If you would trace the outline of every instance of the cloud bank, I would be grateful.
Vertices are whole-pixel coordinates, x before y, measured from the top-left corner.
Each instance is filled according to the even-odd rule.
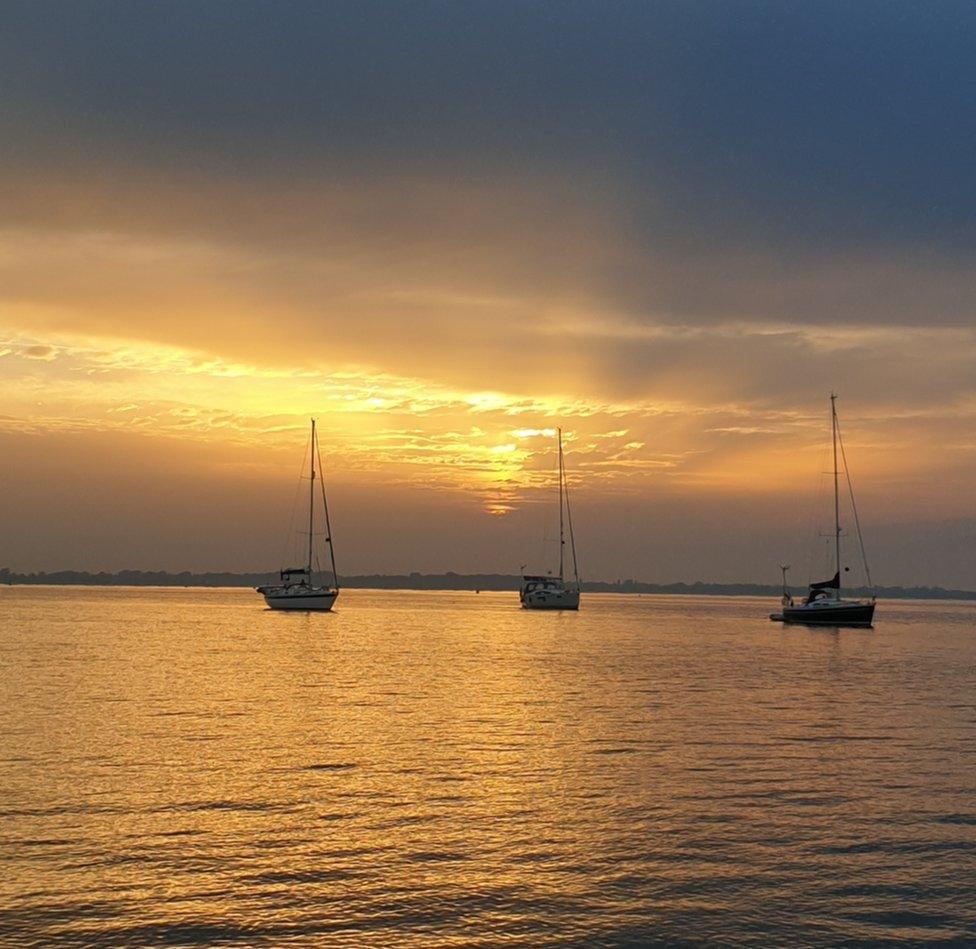
[[[550,473],[551,437],[525,434],[564,426],[593,573],[672,579],[760,579],[802,542],[793,513],[817,495],[826,393],[838,389],[865,516],[886,539],[877,575],[887,582],[976,584],[959,542],[972,518],[976,399],[973,254],[976,199],[969,169],[976,131],[968,105],[975,17],[969,4],[863,3],[449,4],[139,3],[12,4],[0,46],[0,437],[7,445],[6,502],[29,514],[0,553],[13,567],[265,567],[263,550],[277,550],[273,517],[263,521],[247,563],[225,563],[240,543],[197,546],[209,559],[192,563],[164,521],[225,537],[229,518],[193,498],[223,478],[227,508],[237,511],[289,478],[309,414],[320,415],[340,496],[345,493],[357,569],[448,569],[465,556],[471,569],[507,568],[537,533]],[[97,539],[111,502],[74,548],[62,522],[32,492],[59,477],[45,462],[59,438],[82,458],[86,489],[110,478],[116,498],[137,496],[141,477],[121,460],[142,451],[171,473],[166,515],[136,515],[128,538]],[[382,503],[404,524],[398,556],[369,533]],[[924,538],[924,564],[907,555]],[[741,549],[729,576],[729,543]]]

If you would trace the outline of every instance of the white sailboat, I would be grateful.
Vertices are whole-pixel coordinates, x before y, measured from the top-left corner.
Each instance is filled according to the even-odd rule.
[[[524,609],[561,610],[578,610],[581,590],[563,455],[561,429],[557,430],[558,444],[559,543],[559,569],[558,576],[523,575],[520,590],[520,601]],[[573,581],[567,581],[564,576],[565,545],[564,524],[568,526],[573,568]]]
[[[309,498],[307,564],[301,567],[284,568],[279,571],[279,583],[257,587],[256,591],[262,594],[269,608],[277,610],[318,611],[330,611],[339,593],[330,519],[324,481],[319,477],[325,524],[325,542],[328,546],[333,580],[332,586],[314,585],[315,552],[315,508],[316,459],[318,459],[320,473],[322,468],[316,429],[316,421],[312,418],[310,445],[310,479]]]
[[[831,393],[831,429],[833,457],[834,519],[833,537],[835,573],[830,580],[810,583],[808,594],[800,605],[794,602],[787,585],[788,566],[780,565],[783,576],[782,612],[770,614],[770,619],[788,624],[868,627],[872,624],[876,600],[854,600],[841,598],[842,574],[849,569],[842,564],[841,538],[843,533],[840,521],[840,491],[838,453],[839,445],[850,496],[858,542],[867,581],[870,586],[870,573],[867,563],[846,455],[840,433],[836,408],[836,394]]]

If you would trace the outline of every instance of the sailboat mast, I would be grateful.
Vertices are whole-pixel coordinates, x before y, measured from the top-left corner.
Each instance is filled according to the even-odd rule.
[[[841,567],[840,544],[839,489],[838,455],[837,448],[837,429],[836,394],[832,392],[830,397],[831,403],[832,438],[833,452],[833,462],[835,525],[835,547],[836,569],[838,580],[838,598],[840,595],[840,581]]]
[[[558,469],[559,491],[559,579],[562,580],[564,572],[564,534],[563,511],[563,459],[561,433],[561,428],[558,428]]]
[[[313,417],[311,424],[310,461],[311,468],[309,506],[308,543],[308,582],[311,583],[313,562],[314,518],[314,490],[316,473],[315,468],[316,438],[316,424]]]

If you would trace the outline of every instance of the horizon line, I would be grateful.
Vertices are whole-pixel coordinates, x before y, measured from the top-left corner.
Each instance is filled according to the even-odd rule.
[[[68,581],[63,585],[106,585],[91,581],[99,579],[152,578],[160,580],[195,580],[212,582],[168,583],[135,583],[144,586],[247,586],[275,575],[278,571],[193,571],[149,570],[130,568],[114,571],[99,571],[68,569],[20,572],[4,566],[0,571],[0,585],[58,585],[60,581]],[[460,573],[453,571],[426,573],[412,571],[395,573],[363,573],[340,576],[341,585],[368,588],[364,581],[409,581],[433,583],[450,580],[452,584],[464,584],[445,589],[493,589],[485,584],[517,582],[522,575],[515,573]],[[583,588],[593,592],[613,592],[597,588],[624,587],[640,592],[639,587],[664,592],[681,589],[723,591],[747,588],[761,595],[782,591],[782,584],[751,581],[654,581],[631,578],[618,578],[613,580],[583,580]],[[845,588],[852,591],[890,593],[934,594],[933,598],[947,598],[948,594],[976,599],[976,591],[933,585],[897,585],[868,587],[861,585]],[[790,591],[802,591],[807,585],[790,585]],[[216,578],[240,582],[215,583]],[[440,589],[428,586],[423,589]],[[408,585],[399,589],[411,589]],[[509,587],[493,587],[497,590]]]

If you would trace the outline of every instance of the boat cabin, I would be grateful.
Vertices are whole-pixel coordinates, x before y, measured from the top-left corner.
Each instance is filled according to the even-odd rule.
[[[522,581],[522,593],[530,593],[535,591],[550,590],[562,590],[565,586],[564,582],[559,578],[548,576],[523,576]]]

